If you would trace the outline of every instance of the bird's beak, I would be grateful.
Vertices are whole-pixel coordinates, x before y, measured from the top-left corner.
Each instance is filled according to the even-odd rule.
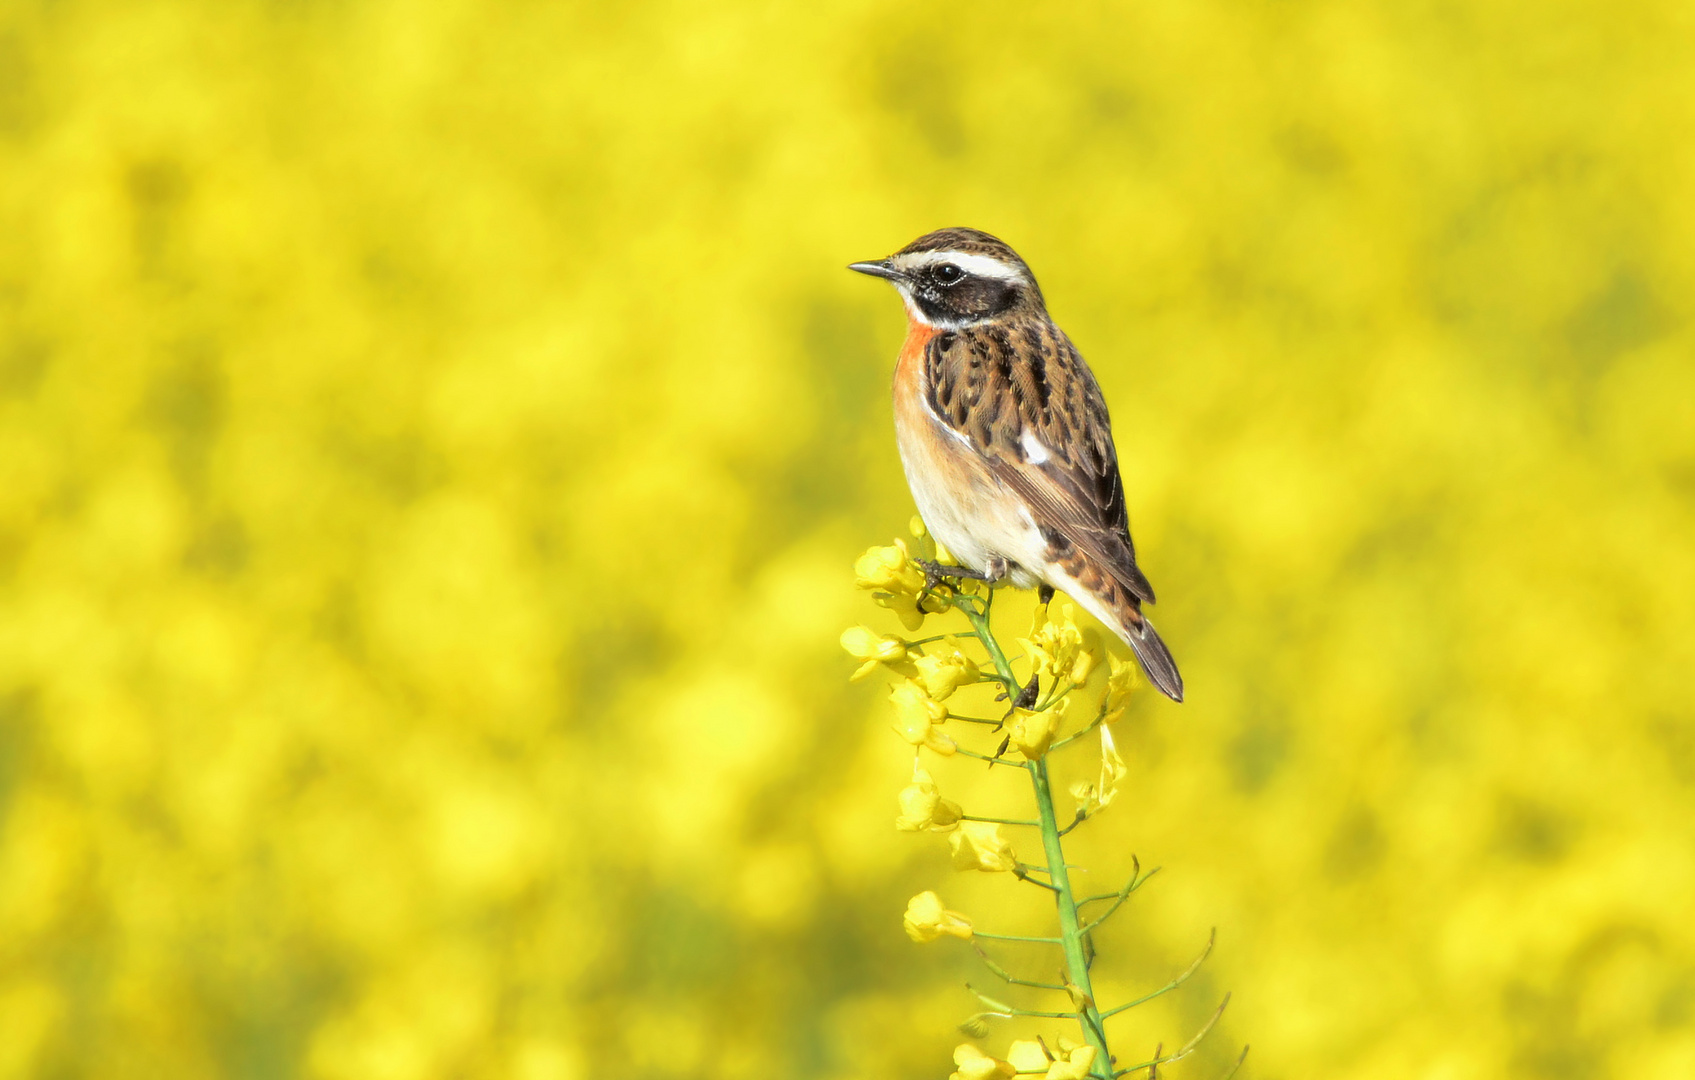
[[[849,269],[865,274],[895,281],[904,275],[892,267],[890,258],[876,261],[858,262],[849,265]]]

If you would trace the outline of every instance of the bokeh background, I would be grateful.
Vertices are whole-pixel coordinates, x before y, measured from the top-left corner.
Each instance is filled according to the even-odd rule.
[[[1695,1067],[1695,66],[1695,15],[1679,0],[1076,4],[632,4],[5,0],[0,35],[0,1077],[941,1078],[979,973],[963,947],[912,945],[899,930],[906,897],[927,887],[986,921],[1030,899],[948,871],[944,844],[890,827],[909,764],[875,679],[849,686],[840,628],[896,623],[851,588],[851,559],[908,522],[885,394],[904,319],[887,287],[842,270],[943,224],[993,230],[1025,254],[1112,403],[1138,542],[1192,697],[1180,707],[1144,697],[1119,729],[1132,774],[1078,857],[1110,888],[1133,852],[1165,869],[1102,939],[1101,978],[1113,993],[1160,984],[1219,926],[1220,948],[1190,988],[1118,1027],[1125,1055],[1180,1039],[1228,989],[1236,998],[1208,1051],[1171,1075],[1210,1077],[1247,1041],[1249,1078],[1691,1077]],[[989,801],[989,778],[947,763],[943,791]]]

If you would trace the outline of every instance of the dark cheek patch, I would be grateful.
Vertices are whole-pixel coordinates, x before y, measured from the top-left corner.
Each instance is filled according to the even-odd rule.
[[[920,309],[928,319],[950,321],[993,318],[1011,308],[1017,299],[1016,289],[1004,282],[990,279],[972,278],[945,289],[929,287],[916,291],[914,297]]]
[[[982,317],[991,317],[1010,306],[1013,298],[1013,290],[1003,282],[985,279],[976,279],[961,285],[960,307],[974,315]]]

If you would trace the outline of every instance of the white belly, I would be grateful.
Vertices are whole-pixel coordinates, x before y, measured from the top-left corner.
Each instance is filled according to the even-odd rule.
[[[1046,544],[1022,500],[986,470],[966,444],[923,412],[921,404],[917,409],[897,411],[898,444],[908,482],[920,514],[933,536],[964,566],[983,572],[996,557],[1010,564],[1012,583],[1026,589],[1047,578]]]

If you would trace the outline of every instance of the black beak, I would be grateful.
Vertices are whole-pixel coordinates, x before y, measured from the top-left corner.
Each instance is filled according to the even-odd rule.
[[[858,262],[849,265],[849,269],[872,276],[895,280],[903,276],[891,266],[891,260],[885,259],[876,261]]]

